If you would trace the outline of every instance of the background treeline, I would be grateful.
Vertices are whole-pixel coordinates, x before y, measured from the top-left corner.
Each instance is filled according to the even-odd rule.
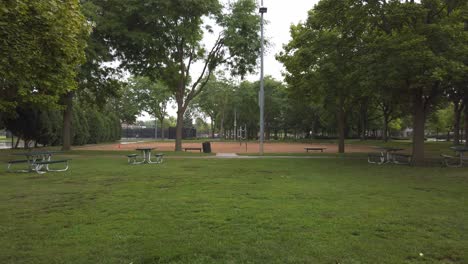
[[[468,0],[423,0],[419,1],[385,0],[321,0],[308,14],[307,20],[291,27],[291,40],[277,57],[284,65],[286,69],[285,79],[292,94],[304,102],[310,102],[326,111],[334,112],[339,142],[339,152],[345,152],[344,140],[348,135],[350,122],[361,132],[361,137],[365,137],[372,119],[380,115],[382,116],[384,136],[386,138],[392,121],[410,116],[413,147],[413,160],[414,164],[423,163],[424,157],[424,143],[428,130],[428,123],[438,110],[450,107],[453,112],[453,129],[454,144],[460,144],[463,119],[465,123],[465,137],[467,134],[468,104]]]
[[[42,146],[53,146],[62,145],[63,116],[63,112],[57,109],[40,109],[28,107],[18,107],[16,111],[17,115],[15,118],[3,120],[5,125],[17,138],[17,140],[14,147],[18,147],[19,139],[24,140],[25,146],[33,147]],[[119,117],[112,111],[106,109],[102,110],[91,108],[84,108],[77,104],[73,113],[71,134],[73,145],[96,144],[96,143],[114,141],[120,139],[121,131],[121,127]]]
[[[338,138],[335,109],[329,105],[322,105],[297,94],[291,86],[267,76],[264,83],[265,95],[265,139],[270,140],[298,140],[318,138]],[[197,131],[204,131],[204,127],[209,126],[211,137],[217,136],[227,139],[234,139],[241,135],[238,129],[247,127],[247,139],[256,139],[258,135],[259,110],[258,101],[259,82],[253,82],[247,81],[237,82],[227,79],[220,74],[218,78],[212,78],[208,83],[206,88],[195,101],[188,112],[195,116],[209,117],[211,124],[206,124],[200,121],[198,117],[194,121]],[[389,135],[396,138],[404,138],[409,136],[403,131],[412,126],[410,113],[399,113],[388,120],[387,133],[385,133],[385,120],[383,112],[375,102],[368,102],[365,109],[361,107],[350,108],[345,124],[345,137],[350,138],[387,140]],[[440,111],[432,113],[428,123],[428,129],[435,134],[446,135],[448,128],[447,123],[453,122],[453,115],[451,115],[451,105],[446,103]],[[355,105],[361,105],[357,101]]]

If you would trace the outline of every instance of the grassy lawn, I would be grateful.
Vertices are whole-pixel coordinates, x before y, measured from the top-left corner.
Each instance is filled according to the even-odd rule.
[[[121,155],[103,155],[90,152],[72,152],[71,170],[64,172],[48,173],[43,175],[4,173],[4,167],[0,173],[0,263],[267,263],[468,263],[468,173],[467,169],[427,168],[370,165],[364,160],[334,158],[324,159],[168,159],[162,164],[130,166]],[[0,160],[9,159],[0,155]]]

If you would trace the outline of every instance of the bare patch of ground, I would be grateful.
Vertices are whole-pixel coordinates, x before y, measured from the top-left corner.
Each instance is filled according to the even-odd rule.
[[[338,147],[336,144],[322,143],[316,143],[312,144],[306,143],[278,143],[264,143],[264,153],[305,153],[305,147],[316,147],[325,148],[324,153],[338,153]],[[117,143],[113,144],[90,145],[84,146],[76,147],[73,149],[88,150],[134,150],[140,147],[152,147],[162,151],[174,151],[175,145],[174,140],[169,142],[141,142],[121,144]],[[236,153],[240,154],[245,153],[259,153],[259,143],[253,142],[243,143],[241,144],[237,142],[211,142],[211,148],[213,153]],[[375,151],[372,146],[362,145],[356,145],[346,145],[346,153],[358,153]],[[183,148],[188,147],[202,147],[202,143],[194,143],[190,142],[188,143],[183,143]],[[310,151],[310,153],[316,152],[318,151]]]

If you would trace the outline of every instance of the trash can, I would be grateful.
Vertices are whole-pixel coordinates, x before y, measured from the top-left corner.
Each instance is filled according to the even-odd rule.
[[[202,144],[203,152],[206,153],[211,153],[211,146],[210,142],[203,142]]]

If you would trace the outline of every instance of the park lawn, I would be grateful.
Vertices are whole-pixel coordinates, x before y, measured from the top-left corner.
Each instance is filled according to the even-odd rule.
[[[165,163],[133,166],[126,164],[126,160],[118,155],[103,156],[86,153],[86,155],[73,155],[70,171],[39,175],[0,172],[0,263],[443,263],[468,263],[468,212],[466,208],[468,197],[468,169],[438,168],[420,168],[405,166],[367,164],[365,160],[335,158],[321,159],[177,159],[168,157]]]

